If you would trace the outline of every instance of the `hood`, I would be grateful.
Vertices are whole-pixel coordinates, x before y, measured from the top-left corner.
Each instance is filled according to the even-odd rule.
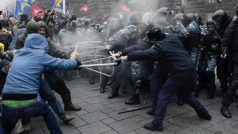
[[[48,43],[46,39],[46,38],[39,34],[29,34],[26,39],[25,41],[24,48],[38,49],[45,50],[43,51],[48,52]]]

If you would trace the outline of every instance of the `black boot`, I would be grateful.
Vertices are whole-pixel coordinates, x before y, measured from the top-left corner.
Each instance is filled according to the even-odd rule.
[[[198,117],[204,120],[211,120],[212,118],[212,116],[208,113],[201,113],[197,115],[200,116]]]
[[[140,104],[140,102],[139,95],[137,94],[135,95],[124,103],[127,105],[135,105]]]
[[[179,92],[177,92],[177,105],[179,106],[183,106],[184,104],[184,102]]]
[[[106,98],[111,99],[112,99],[119,96],[119,95],[115,93],[112,93]]]
[[[81,109],[81,107],[73,104],[71,99],[71,95],[70,94],[66,94],[61,96],[64,104],[64,109],[67,111],[80,111]]]
[[[177,101],[177,105],[180,106],[184,106],[185,103],[184,102],[181,98],[178,98]]]
[[[155,115],[155,108],[150,109],[152,110],[146,112],[146,114],[153,116]]]
[[[105,88],[100,87],[100,93],[105,93]]]
[[[92,84],[96,84],[95,83],[93,78],[89,78],[89,84],[94,85]]]
[[[222,106],[221,109],[221,113],[224,117],[228,118],[232,118],[232,116],[227,106]]]
[[[145,129],[153,131],[163,131],[163,127],[161,126],[156,126],[156,125],[152,123],[147,123],[149,124],[145,124],[144,127]]]

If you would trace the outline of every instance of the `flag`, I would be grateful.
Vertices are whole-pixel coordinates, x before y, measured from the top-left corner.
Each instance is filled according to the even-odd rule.
[[[28,14],[29,10],[30,9],[32,4],[32,0],[17,0],[16,3],[16,8],[15,15],[18,16],[22,14]]]
[[[127,13],[131,13],[131,11],[129,7],[129,0],[120,0],[119,3],[119,10],[122,12]]]
[[[53,4],[51,9],[53,12],[53,10],[60,13],[65,14],[66,12],[66,8],[65,7],[66,3],[65,0],[51,0]]]
[[[45,13],[45,10],[42,8],[33,4],[32,7],[32,18],[39,17],[43,17]]]

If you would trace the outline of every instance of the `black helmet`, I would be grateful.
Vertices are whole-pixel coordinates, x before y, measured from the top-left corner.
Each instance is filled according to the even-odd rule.
[[[134,24],[142,21],[142,14],[138,12],[133,12],[130,16],[129,18],[129,22],[132,24]]]
[[[75,14],[73,15],[72,15],[70,19],[71,21],[76,20],[77,20],[77,16]]]
[[[76,29],[77,27],[77,22],[76,21],[72,21],[69,26],[70,26],[70,29]]]
[[[172,12],[169,8],[165,7],[163,7],[159,9],[158,10],[156,13],[157,16],[166,16],[164,17],[168,16],[166,17],[172,16]]]
[[[215,22],[219,23],[226,22],[228,17],[229,17],[228,13],[223,10],[218,10],[213,14],[212,18]]]
[[[155,28],[150,30],[147,32],[147,38],[151,41],[159,41],[163,40],[166,36],[166,34],[162,32],[163,31],[159,28]]]

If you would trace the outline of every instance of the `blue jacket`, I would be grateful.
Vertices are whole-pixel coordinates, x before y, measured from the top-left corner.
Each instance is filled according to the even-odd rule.
[[[18,50],[15,54],[7,77],[6,82],[3,89],[3,94],[38,94],[38,92],[40,84],[41,77],[43,73],[47,68],[54,69],[62,69],[60,70],[66,69],[64,70],[74,69],[78,66],[77,61],[73,60],[68,60],[57,58],[55,58],[47,54],[48,48],[48,44],[45,38],[42,36],[38,34],[29,34],[26,39],[25,41],[24,48]]]

